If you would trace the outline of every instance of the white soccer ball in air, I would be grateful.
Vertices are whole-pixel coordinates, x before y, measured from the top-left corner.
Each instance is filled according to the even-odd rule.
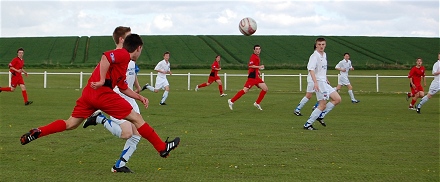
[[[255,33],[257,29],[257,24],[255,20],[249,17],[246,17],[241,20],[239,24],[239,29],[242,34],[246,36],[249,36]]]

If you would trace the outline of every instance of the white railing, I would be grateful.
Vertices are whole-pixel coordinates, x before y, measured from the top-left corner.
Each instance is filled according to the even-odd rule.
[[[82,72],[76,73],[51,73],[44,71],[43,73],[35,72],[27,73],[30,75],[44,75],[43,88],[47,88],[48,75],[79,75],[79,88],[83,88],[83,81],[84,75],[91,75],[91,73],[86,73]],[[350,78],[375,78],[376,82],[376,92],[379,92],[379,78],[407,78],[407,76],[380,76],[378,73],[374,76],[354,75],[350,75]],[[299,77],[299,91],[303,91],[302,84],[302,80],[308,76],[301,74],[278,75],[270,75],[263,73],[261,74],[263,81],[267,77]],[[187,89],[191,91],[191,76],[201,76],[206,77],[210,74],[194,74],[188,73],[186,74],[173,74],[173,76],[188,76],[188,85]],[[223,80],[224,90],[227,90],[227,81],[228,77],[244,77],[248,74],[231,74],[223,73]],[[150,76],[150,83],[153,84],[153,79],[157,74],[150,72],[149,74],[139,73],[138,76]],[[0,72],[0,74],[9,74],[9,84],[10,86],[11,75],[13,75],[9,72]],[[330,77],[336,77],[340,75],[327,75]],[[425,76],[428,77],[434,77],[432,76]]]

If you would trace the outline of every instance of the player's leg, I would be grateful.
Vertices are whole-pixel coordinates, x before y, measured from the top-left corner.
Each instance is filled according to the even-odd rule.
[[[228,103],[230,110],[233,110],[233,106],[234,102],[240,98],[241,97],[248,92],[251,86],[248,88],[247,86],[246,88],[246,83],[245,86],[242,90],[241,90],[236,93],[231,99],[228,99]]]
[[[301,100],[297,106],[294,111],[294,114],[298,116],[302,116],[302,113],[301,115],[300,111],[304,106],[311,98],[313,93],[314,93],[314,87],[313,89],[314,85],[313,82],[308,82],[307,85],[306,93],[304,97]]]
[[[351,84],[347,84],[348,92],[349,95],[351,99],[352,103],[359,103],[359,100],[355,99],[354,94],[352,89],[353,89]]]
[[[432,81],[432,82],[429,89],[428,94],[423,97],[417,105],[416,111],[420,114],[421,109],[422,105],[423,105],[434,95],[440,90],[440,86],[438,82]]]
[[[223,97],[227,95],[227,94],[224,93],[223,90],[222,82],[220,78],[216,79],[215,82],[217,82],[218,86],[218,89],[220,93],[220,96]]]
[[[262,89],[261,90],[257,99],[254,104],[254,105],[257,109],[262,110],[262,109],[260,105],[261,101],[265,98],[264,97],[266,94],[268,90],[268,88],[266,84],[261,80],[261,83],[258,83],[257,86]]]
[[[318,85],[319,91],[315,92],[316,96],[317,99],[319,103],[318,107],[314,110],[312,112],[310,116],[304,125],[303,128],[307,130],[316,130],[313,126],[313,124],[315,121],[326,108],[326,103],[328,99],[328,91],[327,91],[325,86],[329,84],[326,83],[321,81],[318,81]]]
[[[208,86],[213,82],[209,80],[211,80],[211,76],[209,76],[208,81],[204,83],[197,85],[196,86],[195,91],[198,91],[199,88],[202,88]]]
[[[47,125],[32,129],[28,132],[22,135],[20,139],[21,144],[24,145],[38,138],[55,133],[62,132],[66,130],[71,130],[75,129],[81,124],[84,119],[85,118],[76,118],[71,116],[69,119],[65,120],[61,120],[61,119],[53,121]]]
[[[141,115],[132,110],[129,115],[126,116],[125,119],[133,123],[137,129],[137,130],[142,137],[148,140],[159,153],[161,157],[166,157],[169,155],[170,151],[174,149],[178,146],[180,142],[180,138],[178,137],[171,141],[166,140],[165,142],[161,140],[157,133],[154,130],[149,124],[144,121]]]
[[[132,172],[126,165],[134,152],[136,149],[141,137],[137,131],[135,126],[130,122],[127,121],[120,124],[120,126],[124,134],[120,137],[126,139],[126,141],[123,149],[118,160],[117,160],[115,164],[112,168],[112,172],[121,172],[130,173]],[[133,134],[134,132],[138,135]]]
[[[165,102],[168,96],[170,88],[169,89],[169,84],[165,84],[167,85],[164,87],[165,90],[163,94],[162,98],[160,102],[160,105],[166,105],[166,103]]]
[[[326,107],[321,114],[318,119],[318,122],[319,120],[321,124],[324,123],[323,120],[326,115],[337,105],[341,102],[341,98],[339,94],[334,90],[330,90],[330,95],[331,101],[326,104]],[[330,86],[329,88],[331,88]]]
[[[24,102],[25,105],[29,105],[33,103],[33,101],[29,101],[28,98],[28,97],[25,84],[23,83],[24,84],[19,84],[20,87],[22,91],[22,95]]]

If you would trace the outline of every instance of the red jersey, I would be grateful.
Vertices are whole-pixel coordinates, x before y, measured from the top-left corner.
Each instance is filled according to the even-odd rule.
[[[22,69],[24,66],[24,59],[20,59],[19,57],[15,57],[9,64],[9,67],[12,67],[18,70]],[[14,75],[17,76],[21,75],[21,74],[11,69],[10,68],[10,72]]]
[[[422,66],[419,68],[418,69],[415,65],[414,67],[412,67],[408,75],[408,78],[412,78],[413,83],[416,85],[420,85],[421,83],[421,77],[425,77],[425,68],[426,67]]]
[[[214,62],[211,66],[211,70],[212,68],[210,75],[212,77],[217,77],[218,75],[218,70],[215,70],[220,68],[219,62],[218,64],[218,61],[214,61]]]
[[[119,89],[124,90],[128,88],[128,85],[126,79],[126,73],[129,61],[131,60],[130,55],[126,49],[122,48],[123,49],[117,49],[108,51],[103,53],[103,54],[107,59],[110,63],[110,66],[106,74],[106,79],[104,85],[109,87],[112,89],[116,86],[120,87],[119,88]],[[96,82],[100,81],[100,64],[98,64],[88,81],[88,85],[92,82]]]
[[[248,66],[253,66],[251,65],[259,66],[260,64],[260,59],[258,55],[254,54],[252,54],[250,58],[250,62],[249,60]],[[257,68],[249,68],[248,73],[248,78],[259,78],[260,72],[259,74],[259,69]]]

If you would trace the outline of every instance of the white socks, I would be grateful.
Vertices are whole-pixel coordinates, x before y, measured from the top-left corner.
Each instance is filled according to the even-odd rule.
[[[300,111],[302,108],[309,100],[307,97],[303,97],[299,104],[297,106],[295,110],[298,111]]]
[[[131,135],[133,136],[128,139],[127,139],[123,150],[119,159],[116,161],[115,166],[116,168],[120,168],[126,165],[132,155],[136,149],[136,147],[139,142],[141,138],[140,136],[136,135]]]
[[[168,91],[164,91],[162,98],[160,103],[165,103],[166,100],[168,96]]]

